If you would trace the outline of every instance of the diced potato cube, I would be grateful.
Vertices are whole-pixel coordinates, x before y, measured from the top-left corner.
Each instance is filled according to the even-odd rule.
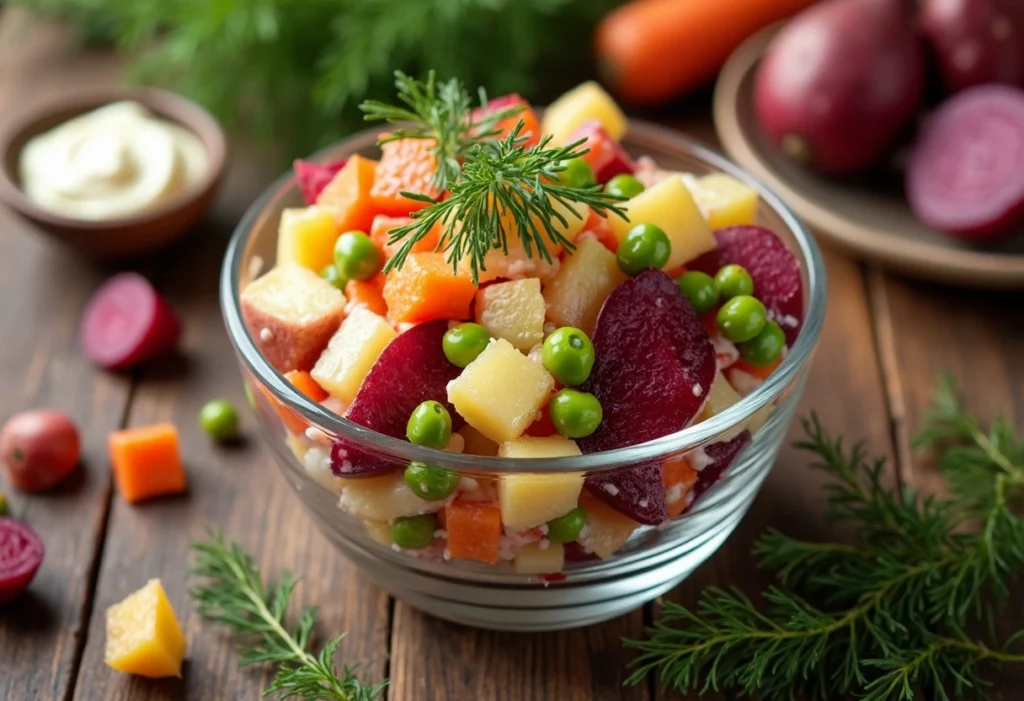
[[[704,421],[724,411],[739,402],[742,397],[720,370],[716,375],[703,406],[697,416],[695,422]],[[746,422],[740,423],[723,433],[719,440],[729,440],[745,430],[749,430],[752,434],[761,428],[774,409],[770,404],[753,414]]]
[[[345,299],[339,290],[315,273],[297,264],[290,263],[273,268],[264,275],[248,284],[241,294],[241,305],[243,317],[254,341],[272,365],[282,373],[294,370],[309,370],[342,321]]]
[[[518,438],[533,421],[555,385],[552,376],[542,367],[517,350],[505,339],[492,339],[487,348],[448,385],[448,399],[469,424],[489,439],[500,443]]]
[[[116,670],[149,678],[180,677],[186,643],[183,633],[159,579],[151,579],[146,585],[106,611],[106,636],[105,659],[106,664]]]
[[[564,566],[564,546],[559,543],[548,542],[547,547],[543,548],[537,543],[529,543],[523,546],[517,554],[513,563],[515,571],[520,574],[549,574],[561,572]]]
[[[669,177],[626,202],[623,206],[629,218],[628,222],[619,217],[610,217],[610,223],[613,231],[621,243],[632,228],[639,224],[645,223],[657,225],[666,233],[671,245],[670,257],[663,270],[672,270],[715,248],[716,240],[689,190],[680,177]]]
[[[383,350],[398,335],[385,319],[363,308],[356,307],[349,315],[330,339],[327,347],[316,362],[310,374],[323,389],[346,404],[351,404],[363,380]]]
[[[527,353],[535,345],[543,340],[546,310],[545,301],[541,293],[541,285],[539,280],[534,277],[489,285],[476,294],[476,321],[487,328],[494,337],[505,339],[522,352]]]
[[[580,496],[580,503],[587,515],[587,523],[578,540],[583,547],[603,559],[609,558],[628,540],[639,524],[611,507],[604,502],[584,491]]]
[[[488,438],[471,426],[467,424],[454,433],[462,436],[464,440],[464,447],[463,452],[466,454],[482,456],[497,456],[499,447],[497,443]]]
[[[411,491],[405,482],[401,470],[378,477],[360,478],[340,478],[343,485],[339,505],[344,510],[361,519],[389,523],[393,522],[396,518],[436,512],[446,507],[444,501],[433,502],[424,500]]]
[[[500,445],[498,451],[500,457],[520,459],[535,459],[578,456],[582,454],[575,441],[559,435],[553,435],[544,437],[522,436],[517,439],[505,442]]]
[[[759,197],[755,189],[724,173],[713,173],[700,178],[692,190],[697,205],[704,214],[711,231],[730,226],[755,224]]]
[[[558,274],[545,286],[543,294],[547,305],[547,317],[560,326],[574,326],[592,336],[601,306],[614,289],[627,278],[618,266],[615,255],[598,241],[591,238],[584,238],[578,242],[576,250],[564,260]]]
[[[565,514],[577,506],[577,502],[583,486],[584,472],[550,474],[507,474],[499,479],[498,492],[503,524],[513,528],[533,528]],[[575,441],[557,435],[546,437],[523,436],[518,439],[501,444],[498,456],[521,459],[539,459],[582,455]]]
[[[277,264],[294,263],[318,273],[326,266],[333,263],[333,250],[340,233],[333,212],[328,208],[316,206],[285,209],[281,214],[277,245]]]
[[[757,433],[775,411],[775,406],[770,403],[753,414],[746,423],[746,427],[752,435]]]
[[[375,541],[382,546],[390,548],[394,543],[391,533],[391,526],[386,522],[368,520],[364,522],[368,535]]]
[[[625,115],[609,94],[596,82],[588,81],[567,92],[553,102],[545,111],[542,123],[543,134],[550,134],[555,145],[564,144],[569,136],[584,123],[590,120],[597,120],[614,140],[619,141],[626,132],[627,122]]]

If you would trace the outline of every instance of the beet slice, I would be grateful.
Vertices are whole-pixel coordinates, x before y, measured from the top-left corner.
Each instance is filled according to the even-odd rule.
[[[739,454],[751,442],[751,433],[745,430],[730,440],[710,444],[704,447],[704,453],[709,461],[705,467],[699,471],[693,490],[693,498],[691,505],[712,486],[719,481],[727,468],[731,465]]]
[[[1000,237],[1024,219],[1024,91],[1009,86],[983,85],[963,91],[946,101],[923,126],[910,154],[906,176],[906,192],[911,207],[917,217],[928,226],[968,240],[981,240]]]
[[[176,348],[182,329],[180,320],[173,308],[163,299],[144,277],[135,273],[121,273],[110,278],[93,296],[86,305],[81,322],[80,341],[84,354],[95,364],[106,369],[119,370],[126,369],[172,351]]]
[[[599,556],[584,549],[580,543],[576,541],[572,541],[564,544],[564,558],[566,562],[588,562],[598,560]]]
[[[307,205],[314,205],[320,193],[343,167],[347,163],[347,159],[332,161],[321,163],[296,159],[293,163],[293,167],[300,190]]]
[[[639,523],[649,525],[657,525],[668,519],[668,510],[660,462],[624,467],[609,471],[592,474],[586,478],[585,484],[591,494],[597,496],[618,511],[627,515]]]
[[[784,330],[788,342],[791,346],[798,336],[804,315],[802,283],[800,265],[795,256],[776,234],[765,228],[757,226],[734,226],[721,229],[714,233],[719,247],[686,264],[688,269],[700,271],[713,276],[722,267],[728,264],[739,264],[749,272],[754,282],[754,295],[763,302],[773,318]]]
[[[10,602],[26,590],[37,572],[44,558],[45,550],[42,542],[38,535],[25,524],[10,518],[0,517],[0,605]]]
[[[444,405],[451,415],[454,429],[460,428],[464,422],[447,399],[447,384],[458,376],[461,370],[446,359],[442,343],[449,322],[439,319],[418,325],[399,335],[383,351],[365,378],[345,416],[350,421],[391,437],[405,439],[407,422],[414,409],[424,401],[435,400]],[[369,477],[394,469],[395,463],[371,454],[348,441],[336,439],[331,449],[331,467],[335,475],[349,477]]]

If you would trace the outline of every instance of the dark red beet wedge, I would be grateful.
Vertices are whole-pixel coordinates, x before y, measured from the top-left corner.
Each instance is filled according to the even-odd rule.
[[[662,479],[662,472],[660,463],[655,462],[594,474],[586,478],[585,484],[590,493],[598,497],[615,509],[642,524],[657,525],[668,519],[668,513],[665,490]]]
[[[296,159],[293,164],[296,179],[306,204],[313,205],[320,193],[331,181],[338,172],[343,168],[347,161],[346,159],[321,163]]]
[[[26,590],[34,577],[43,560],[45,551],[41,538],[26,525],[11,518],[0,517],[0,605],[10,602]]]
[[[564,545],[564,558],[566,562],[587,562],[600,559],[595,553],[591,553],[584,549],[582,545],[575,540]]]
[[[688,269],[700,271],[713,276],[722,267],[728,264],[739,264],[749,272],[754,282],[754,295],[763,302],[773,318],[784,330],[788,342],[791,346],[798,335],[803,318],[803,294],[799,263],[794,255],[774,233],[760,226],[735,226],[722,229],[715,232],[718,245],[716,249],[687,264]]]
[[[464,422],[447,400],[447,384],[458,376],[461,370],[449,362],[443,352],[442,339],[448,328],[448,321],[439,319],[418,325],[399,335],[383,351],[365,378],[345,416],[350,421],[388,436],[405,439],[408,417],[421,402],[434,399],[444,405],[451,415],[454,429],[459,429]],[[344,441],[336,440],[331,451],[332,470],[336,475],[348,477],[369,477],[393,469],[395,464],[372,455]]]
[[[923,126],[910,154],[906,177],[906,192],[912,210],[922,222],[938,230],[969,240],[991,239],[1006,233],[1024,218],[1024,91],[1009,86],[983,85],[963,91],[946,101]]]
[[[721,478],[727,468],[731,465],[742,450],[749,444],[751,437],[750,431],[744,431],[728,441],[715,443],[705,446],[704,451],[710,462],[699,472],[693,490],[693,503]]]

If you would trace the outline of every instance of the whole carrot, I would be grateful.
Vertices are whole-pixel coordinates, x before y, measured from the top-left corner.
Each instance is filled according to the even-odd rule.
[[[598,26],[595,36],[595,50],[599,72],[603,80],[616,95],[630,102],[653,105],[667,101],[712,79],[733,50],[752,34],[771,23],[784,19],[812,4],[815,0],[634,0],[609,13]]]

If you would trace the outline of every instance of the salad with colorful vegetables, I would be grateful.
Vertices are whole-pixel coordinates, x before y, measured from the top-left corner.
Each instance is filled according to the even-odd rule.
[[[613,450],[663,437],[722,412],[750,392],[777,367],[800,332],[804,303],[800,263],[779,237],[757,224],[758,191],[723,173],[699,176],[663,170],[649,157],[629,155],[619,142],[628,127],[622,111],[596,83],[585,83],[558,99],[540,116],[517,94],[473,103],[459,82],[419,81],[397,74],[400,106],[366,103],[366,116],[393,125],[380,136],[380,158],[354,156],[343,163],[296,162],[295,175],[307,205],[282,212],[274,266],[243,286],[240,306],[252,339],[270,364],[302,394],[357,425],[434,450],[535,461]],[[413,556],[510,566],[524,575],[560,573],[566,561],[610,557],[638,530],[677,518],[721,475],[767,418],[771,406],[710,445],[669,461],[596,472],[462,474],[422,461],[400,466],[348,438],[328,434],[268,395],[280,414],[293,453],[317,481],[339,494],[339,507],[363,521],[374,540]]]

